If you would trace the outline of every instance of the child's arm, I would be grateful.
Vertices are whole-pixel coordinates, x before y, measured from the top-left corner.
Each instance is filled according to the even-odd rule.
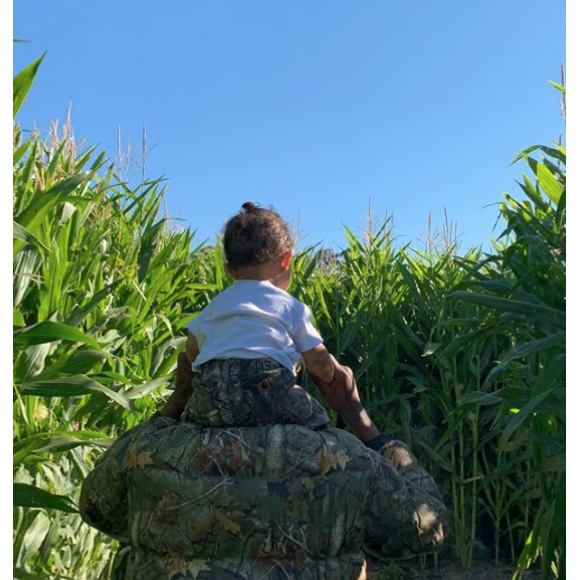
[[[354,434],[364,443],[375,449],[374,443],[387,442],[389,438],[381,434],[370,418],[366,410],[362,404],[354,376],[351,369],[341,365],[331,356],[335,367],[334,379],[328,383],[315,373],[308,369],[309,374],[331,409],[337,412],[349,426]]]
[[[191,380],[192,376],[191,365],[195,360],[199,354],[199,348],[194,335],[190,333],[187,339],[185,351],[179,354],[177,366],[177,375],[175,388],[161,412],[161,415],[166,417],[179,418],[185,408],[186,402],[192,394],[192,389]]]
[[[320,344],[315,347],[305,352],[301,353],[308,371],[321,379],[324,383],[331,383],[334,377],[337,363],[333,356],[331,355],[323,344]]]

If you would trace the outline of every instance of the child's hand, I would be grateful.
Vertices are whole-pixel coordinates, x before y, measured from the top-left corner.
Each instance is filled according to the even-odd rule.
[[[339,365],[323,344],[319,344],[319,345],[308,351],[301,353],[305,363],[308,372],[315,376],[320,380],[326,383],[332,382],[335,374],[335,369]]]
[[[324,381],[317,375],[308,369],[309,375],[331,408],[339,413],[347,407],[362,405],[353,372],[349,367],[340,365],[331,354],[334,368],[334,376],[331,382]]]
[[[353,433],[363,442],[371,441],[380,435],[380,431],[376,427],[363,407],[352,370],[348,367],[339,365],[332,356],[335,366],[334,379],[330,383],[323,381],[316,373],[308,372],[330,407],[340,415],[350,427]]]

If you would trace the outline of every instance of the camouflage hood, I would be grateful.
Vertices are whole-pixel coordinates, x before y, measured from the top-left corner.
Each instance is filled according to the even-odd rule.
[[[394,442],[381,455],[365,447],[357,438],[340,429],[313,431],[302,426],[284,425],[231,428],[207,428],[166,418],[155,418],[125,433],[107,450],[83,484],[81,496],[81,513],[86,522],[107,534],[130,543],[126,580],[175,580],[189,578],[201,580],[348,580],[365,578],[363,548],[383,557],[405,557],[436,550],[443,540],[444,507],[434,482],[402,444]]]

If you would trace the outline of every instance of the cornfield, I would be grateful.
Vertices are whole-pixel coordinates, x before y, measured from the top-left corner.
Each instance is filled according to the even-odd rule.
[[[408,443],[442,488],[453,515],[453,529],[445,555],[468,567],[478,558],[512,563],[516,579],[534,562],[540,563],[543,577],[565,578],[565,289],[566,239],[565,148],[555,144],[527,148],[514,160],[527,166],[518,197],[505,194],[497,217],[505,227],[490,253],[474,248],[461,253],[450,227],[428,239],[423,247],[396,247],[390,218],[377,225],[371,221],[362,237],[345,229],[346,247],[340,254],[310,247],[294,256],[292,293],[310,306],[331,353],[354,370],[367,408],[381,429]],[[145,180],[133,188],[104,154],[75,143],[69,124],[45,138],[25,134],[14,124],[14,169],[13,322],[14,578],[108,579],[114,577],[117,545],[82,523],[76,507],[79,485],[101,453],[117,435],[149,417],[164,401],[185,339],[184,325],[228,284],[220,245],[196,244],[189,229],[176,230],[160,210],[164,192],[163,182]],[[40,59],[14,78],[14,115],[31,87]]]

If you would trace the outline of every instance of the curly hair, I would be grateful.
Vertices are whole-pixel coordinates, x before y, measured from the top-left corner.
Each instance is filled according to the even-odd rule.
[[[243,204],[240,212],[227,221],[224,231],[224,249],[227,262],[233,269],[259,265],[275,260],[292,247],[292,241],[287,224],[279,214],[272,209],[262,208],[251,202],[247,202]]]

